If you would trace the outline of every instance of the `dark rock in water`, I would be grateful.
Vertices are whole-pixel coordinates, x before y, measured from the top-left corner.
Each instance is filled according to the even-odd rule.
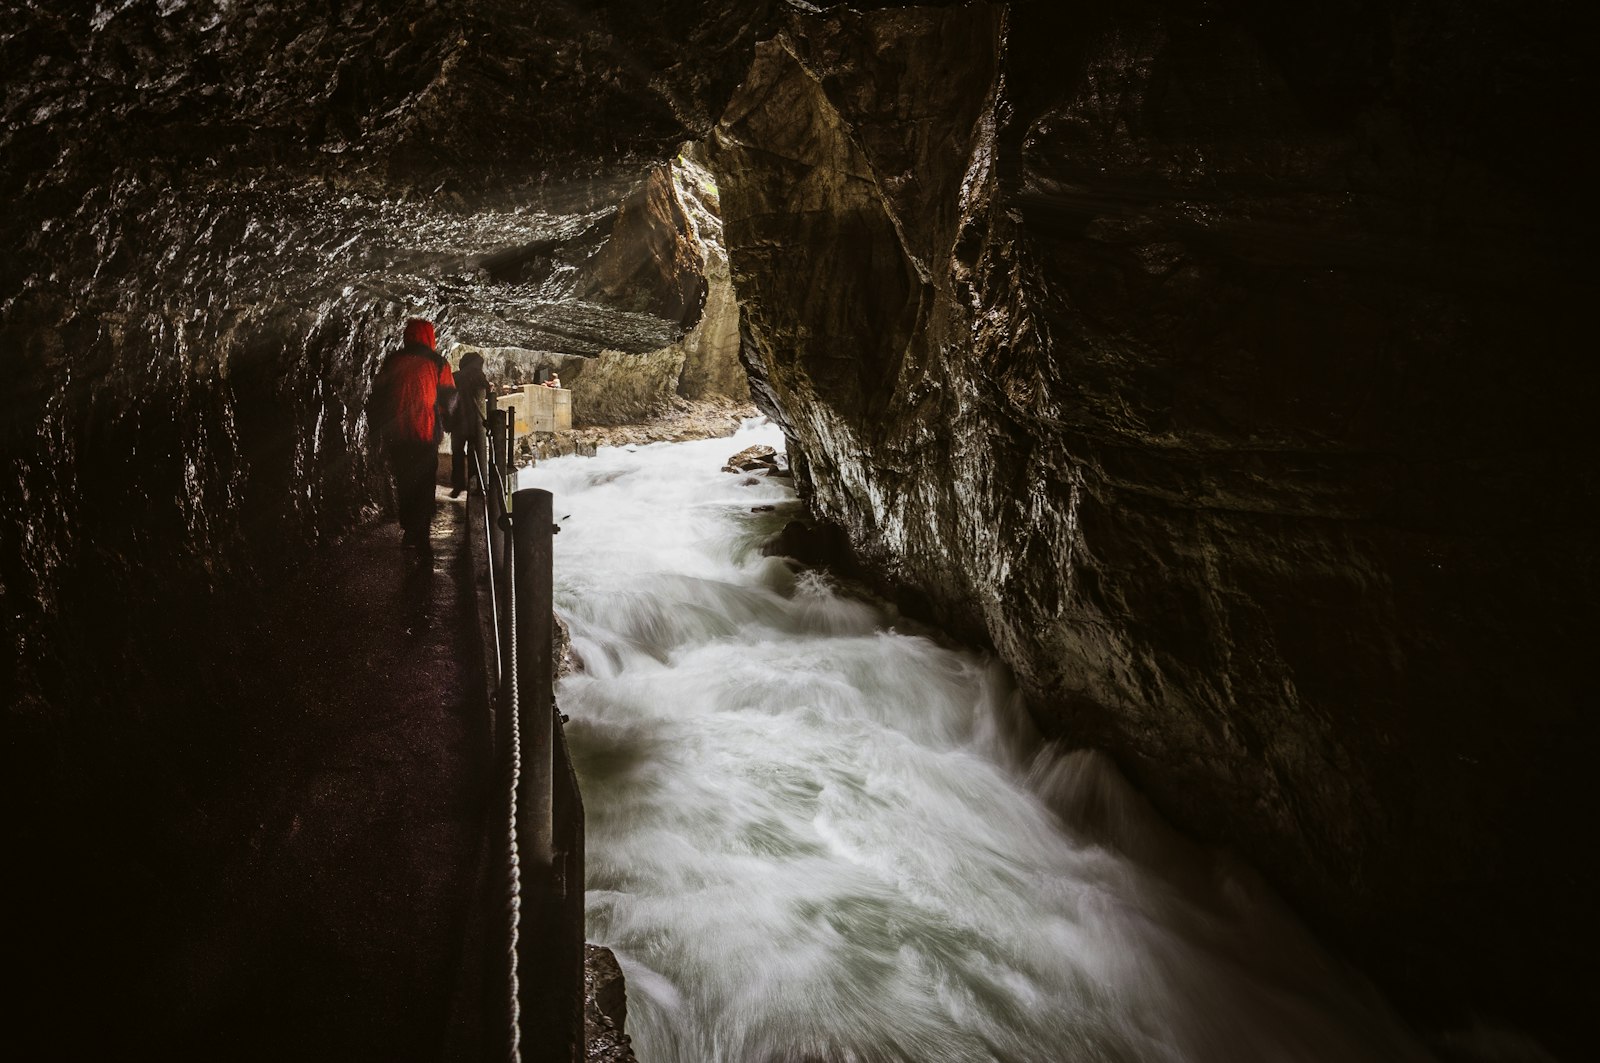
[[[750,508],[752,513],[773,512],[777,509],[775,505],[759,505]]]
[[[778,462],[775,448],[760,444],[751,446],[729,458],[722,471],[735,473],[739,472],[770,471],[777,468]]]
[[[626,1011],[626,988],[624,976],[611,949],[586,943],[585,970],[585,1013],[586,1059],[592,1063],[634,1063],[635,1057],[631,1047],[631,1038],[625,1033]]]
[[[1592,271],[1571,220],[1588,214],[1572,140],[1576,51],[1555,41],[1575,28],[1563,5],[1473,14],[1411,4],[1327,13],[1228,4],[1226,17],[1167,3],[1095,12],[1041,5],[790,14],[786,32],[763,45],[710,143],[755,397],[785,427],[801,493],[877,573],[921,590],[947,626],[991,643],[1012,666],[1047,733],[1108,750],[1173,821],[1254,860],[1330,940],[1422,1013],[1485,1006],[1546,1031],[1567,1030],[1593,992],[1595,867],[1575,868],[1569,847],[1597,812],[1585,760],[1597,737],[1584,661],[1597,631],[1591,423],[1597,388],[1583,277]]]
[[[848,534],[838,524],[814,520],[790,520],[782,530],[761,547],[763,555],[792,558],[808,566],[825,568],[852,577],[860,575],[861,567],[854,553]]]
[[[581,663],[573,651],[570,629],[560,615],[552,614],[552,657],[555,667],[555,679],[558,680],[576,671],[581,670]]]

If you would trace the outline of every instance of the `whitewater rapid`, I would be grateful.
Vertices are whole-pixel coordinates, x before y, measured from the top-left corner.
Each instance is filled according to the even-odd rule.
[[[1363,980],[1326,956],[1249,870],[1173,835],[1101,756],[1041,745],[1003,668],[991,657],[945,645],[879,604],[843,594],[826,578],[760,553],[760,545],[800,511],[788,481],[720,472],[729,455],[757,442],[783,448],[779,430],[757,420],[731,438],[600,451],[597,457],[548,460],[518,478],[555,494],[555,596],[582,667],[558,688],[587,812],[588,939],[613,948],[628,978],[628,1029],[642,1063],[768,1063],[772,1061],[1164,1061],[1419,1060],[1428,1058]]]

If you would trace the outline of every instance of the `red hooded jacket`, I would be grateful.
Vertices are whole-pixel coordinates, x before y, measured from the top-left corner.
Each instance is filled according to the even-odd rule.
[[[440,413],[448,414],[455,401],[455,383],[448,362],[434,350],[434,329],[430,322],[412,318],[406,325],[404,346],[387,358],[375,381],[370,412],[373,429],[384,442],[440,442],[445,426]]]

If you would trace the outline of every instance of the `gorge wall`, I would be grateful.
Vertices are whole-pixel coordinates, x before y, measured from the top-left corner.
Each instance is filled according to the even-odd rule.
[[[1595,632],[1594,476],[1586,437],[1597,372],[1583,350],[1581,199],[1569,131],[1577,64],[1536,42],[1560,38],[1565,7],[1457,11],[1404,4],[1344,4],[1313,16],[1248,4],[1045,5],[794,15],[757,56],[711,140],[757,401],[782,422],[813,509],[843,526],[867,564],[915,591],[942,622],[992,644],[1013,667],[1046,733],[1108,750],[1175,823],[1249,856],[1340,950],[1369,967],[1415,1013],[1487,1012],[1579,1044],[1572,1019],[1594,995],[1593,867],[1570,850],[1595,809],[1583,768],[1595,731],[1580,661]]]
[[[579,427],[638,423],[655,417],[685,400],[722,400],[748,406],[750,384],[739,357],[738,306],[729,273],[714,182],[691,143],[671,161],[652,167],[594,235],[519,250],[502,258],[501,272],[540,276],[545,292],[598,301],[612,311],[626,309],[676,323],[682,332],[667,345],[653,350],[575,350],[569,337],[554,350],[513,348],[488,352],[500,382],[532,382],[536,368],[552,368],[572,393],[574,423]]]

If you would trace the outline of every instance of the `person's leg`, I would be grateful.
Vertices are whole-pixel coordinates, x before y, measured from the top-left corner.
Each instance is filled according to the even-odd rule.
[[[429,535],[436,508],[436,487],[438,476],[438,462],[439,448],[437,443],[419,443],[417,457],[417,506],[419,525],[419,546],[425,549],[431,549]]]
[[[468,433],[456,431],[451,433],[451,497],[457,497],[467,489],[467,464],[466,455],[468,439]]]
[[[483,479],[482,474],[486,468],[482,434],[475,432],[468,435],[467,442],[469,457],[476,460],[468,462],[468,469],[466,475],[472,479],[477,490],[481,492],[483,488]]]
[[[412,495],[409,471],[410,467],[402,444],[389,443],[386,454],[394,486],[396,518],[404,534],[404,541],[409,544],[411,540],[411,515]]]
[[[404,534],[404,542],[409,545],[412,541],[415,522],[414,517],[414,496],[412,466],[404,447],[397,444],[391,446],[391,460],[395,484],[395,493],[397,518]]]
[[[426,442],[406,442],[395,446],[395,467],[398,516],[408,544],[421,545],[426,542],[432,517],[436,463],[436,449]]]

